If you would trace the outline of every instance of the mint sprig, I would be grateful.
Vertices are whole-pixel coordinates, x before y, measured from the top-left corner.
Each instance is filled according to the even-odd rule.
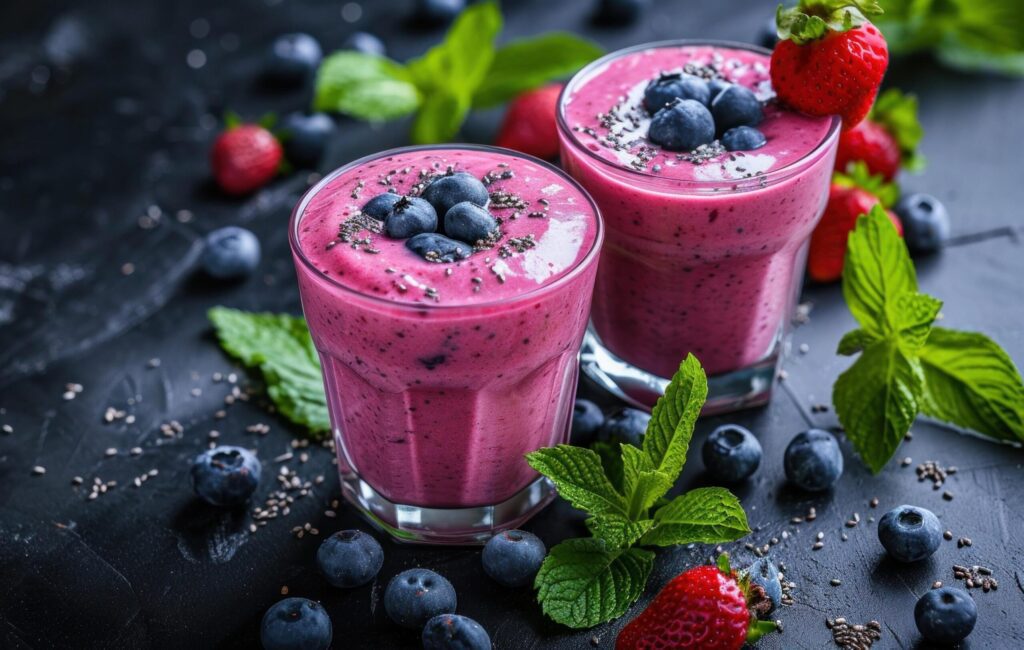
[[[745,513],[736,497],[723,488],[699,488],[665,502],[664,498],[682,471],[696,419],[707,396],[707,380],[703,368],[691,354],[684,360],[654,409],[641,447],[621,443],[617,462],[610,462],[611,446],[601,447],[601,452],[565,445],[542,449],[527,455],[529,465],[553,481],[562,497],[590,515],[586,522],[592,537],[566,540],[552,548],[534,582],[544,613],[557,622],[575,628],[588,628],[622,615],[642,594],[653,565],[653,553],[637,546],[669,546],[692,543],[716,543],[737,540],[750,532]],[[609,477],[609,466],[616,474]]]
[[[261,372],[269,396],[280,413],[293,422],[308,429],[315,438],[322,438],[331,430],[318,355],[304,319],[286,314],[254,313],[214,306],[208,313],[222,348],[230,355],[249,367]]]
[[[919,292],[915,271],[905,245],[881,206],[875,206],[869,215],[862,215],[850,236],[843,272],[843,292],[846,303],[860,327],[843,336],[836,351],[842,355],[861,355],[837,380],[833,389],[833,404],[846,434],[868,467],[876,474],[891,459],[919,412],[998,439],[1024,440],[1024,382],[1010,358],[995,342],[981,334],[932,327],[942,305],[941,301]]]
[[[318,72],[313,103],[316,110],[342,113],[366,121],[385,121],[416,113],[411,134],[413,142],[423,144],[447,141],[455,136],[471,109],[492,107],[540,85],[571,74],[600,55],[603,51],[591,42],[568,33],[556,32],[514,41],[498,48],[495,43],[504,23],[496,2],[482,2],[467,8],[456,20],[440,43],[404,65],[385,57],[350,51],[337,52],[325,58]]]

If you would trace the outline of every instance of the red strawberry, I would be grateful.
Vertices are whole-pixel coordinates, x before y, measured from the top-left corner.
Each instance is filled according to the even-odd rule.
[[[249,193],[266,184],[276,175],[282,162],[283,154],[281,145],[271,132],[262,126],[254,124],[245,124],[237,126],[231,126],[217,138],[211,151],[211,166],[214,177],[220,187],[229,194],[238,195]]]
[[[550,160],[558,155],[559,145],[556,122],[557,101],[563,87],[562,83],[546,86],[521,94],[511,102],[496,139],[496,145]]]
[[[752,601],[767,598],[760,587],[751,587],[746,580],[739,580],[726,564],[722,567],[702,566],[691,569],[677,576],[664,587],[646,609],[623,628],[616,640],[616,650],[692,649],[707,650],[739,650],[746,642],[753,642],[767,631],[776,629],[773,623],[759,622],[748,606],[748,594],[754,594]]]
[[[870,173],[881,175],[888,181],[892,181],[901,166],[911,172],[923,168],[923,159],[917,152],[917,146],[923,135],[923,131],[917,119],[917,103],[914,95],[904,95],[897,89],[890,89],[880,95],[867,119],[856,126],[842,132],[839,141],[835,170],[845,171],[850,163],[857,160],[863,160]]]
[[[844,128],[851,128],[863,120],[870,110],[887,67],[888,53],[886,42],[878,29],[865,19],[865,14],[882,13],[875,0],[801,0],[796,7],[789,9],[780,8],[777,17],[781,39],[772,53],[770,70],[773,87],[780,101],[807,114],[821,116],[838,114],[842,117]]]
[[[831,186],[829,198],[822,218],[812,234],[808,256],[807,270],[810,277],[817,282],[831,282],[841,278],[849,234],[855,226],[858,217],[869,212],[873,206],[880,203],[887,208],[896,199],[896,187],[883,182],[881,176],[868,176],[865,163],[857,161],[851,168],[852,177],[837,173]],[[886,210],[898,233],[902,236],[902,227],[897,217],[890,211]]]

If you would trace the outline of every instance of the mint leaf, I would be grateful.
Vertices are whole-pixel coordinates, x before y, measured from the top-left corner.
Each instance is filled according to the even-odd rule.
[[[643,450],[651,462],[653,468],[675,479],[683,468],[694,425],[707,396],[707,381],[703,368],[692,354],[688,354],[671,380],[664,395],[659,398],[652,411],[652,417],[643,441]]]
[[[627,444],[621,444],[621,455],[623,463],[623,487],[628,505],[628,515],[632,520],[646,513],[653,503],[670,490],[673,484],[675,476],[671,476],[654,469],[649,458],[637,447]]]
[[[872,472],[877,473],[892,456],[910,427],[919,410],[919,399],[924,390],[924,377],[920,362],[915,356],[906,354],[896,342],[887,340],[868,347],[849,369],[840,375],[833,388],[833,402],[838,417],[849,439]]]
[[[906,352],[913,353],[920,349],[928,338],[932,325],[942,306],[942,302],[928,295],[919,293],[909,293],[901,295],[889,305],[889,319],[893,324],[900,343]]]
[[[569,76],[604,53],[600,47],[569,32],[551,32],[535,37],[522,39],[511,42],[497,50],[486,76],[473,96],[473,106],[483,108],[491,107],[509,100],[521,93],[558,78]]]
[[[622,492],[624,481],[624,470],[620,444],[610,440],[598,440],[590,444],[590,449],[597,453],[599,457],[606,476],[613,486]]]
[[[841,355],[848,356],[858,353],[868,346],[880,340],[865,330],[859,328],[846,333],[840,341],[837,347],[837,353]]]
[[[694,543],[716,543],[739,539],[750,532],[745,513],[737,498],[724,488],[716,487],[694,489],[673,499],[669,504],[657,510],[654,517],[654,527],[642,537],[641,544],[663,546]]]
[[[455,95],[438,89],[428,96],[414,122],[411,134],[412,141],[417,144],[428,144],[448,141],[454,138],[465,119],[470,108],[468,97]]]
[[[893,301],[903,293],[917,293],[916,273],[905,246],[882,207],[875,205],[869,214],[859,217],[855,229],[849,234],[847,254],[844,263],[842,286],[844,298],[853,316],[866,332],[877,337],[882,337],[895,330],[889,318],[888,301]]]
[[[1024,385],[1019,372],[1008,355],[993,341],[983,334],[934,328],[921,352],[921,363],[924,373],[926,387],[921,409],[928,415],[1002,440],[1024,440]]]
[[[568,539],[553,547],[545,559],[535,580],[539,601],[545,614],[555,621],[573,628],[587,628],[622,615],[642,594],[653,566],[654,554],[644,549],[632,548],[625,550],[609,549],[602,540],[590,538]]]
[[[543,448],[526,455],[527,462],[534,469],[552,480],[558,489],[560,495],[577,508],[593,514],[613,514],[623,516],[627,516],[627,506],[624,498],[610,482],[605,475],[598,455],[591,450],[562,444],[552,448]]]
[[[647,519],[632,521],[624,517],[613,515],[596,515],[585,520],[588,529],[594,537],[605,541],[609,548],[626,548],[637,542],[654,524],[653,520]]]
[[[208,313],[222,347],[227,353],[251,368],[259,369],[267,386],[268,394],[280,413],[293,422],[306,427],[315,435],[331,431],[318,355],[303,319],[285,314],[252,313],[221,307],[213,307]]]
[[[420,93],[412,83],[409,73],[399,64],[384,57],[352,51],[341,51],[326,57],[318,70],[313,103],[315,110],[339,112],[361,119],[374,121],[394,119],[415,111],[421,103]]]

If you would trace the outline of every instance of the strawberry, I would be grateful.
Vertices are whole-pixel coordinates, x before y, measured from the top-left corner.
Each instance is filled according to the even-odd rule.
[[[863,160],[870,173],[880,175],[890,182],[901,167],[910,171],[920,170],[923,166],[923,159],[917,152],[917,146],[923,135],[923,131],[917,119],[917,100],[913,95],[904,95],[897,89],[890,89],[879,96],[867,119],[855,126],[842,132],[839,141],[835,170],[845,171],[850,163],[857,160]]]
[[[767,598],[760,586],[751,584],[747,578],[738,578],[728,566],[728,562],[723,554],[718,566],[702,566],[691,569],[677,576],[662,589],[647,608],[623,628],[616,640],[616,650],[646,650],[663,649],[738,650],[746,643],[755,641],[766,632],[776,629],[774,623],[758,621],[756,615],[748,605],[748,598],[754,609]]]
[[[269,130],[263,126],[255,124],[234,124],[229,121],[228,128],[218,136],[211,150],[210,159],[213,176],[220,187],[228,194],[239,195],[251,192],[266,184],[276,175],[282,163],[283,153],[281,144]]]
[[[869,212],[873,206],[880,203],[887,208],[896,200],[898,192],[893,185],[885,183],[881,176],[869,176],[865,162],[857,161],[850,166],[850,175],[835,173],[831,187],[829,198],[822,218],[812,234],[808,256],[807,270],[812,279],[819,282],[831,282],[841,278],[849,234],[855,226],[858,217]],[[897,217],[887,209],[886,211],[898,233],[902,236],[902,227]]]
[[[523,93],[511,102],[499,131],[496,141],[496,145],[550,160],[558,155],[559,145],[556,122],[557,101],[563,87],[563,84],[553,84]]]
[[[875,0],[801,0],[796,7],[785,9],[780,6],[777,16],[780,40],[773,51],[770,68],[772,84],[779,100],[804,113],[818,116],[841,115],[844,128],[852,128],[862,121],[870,110],[887,67],[888,52],[885,40],[877,28],[864,16],[882,12]]]

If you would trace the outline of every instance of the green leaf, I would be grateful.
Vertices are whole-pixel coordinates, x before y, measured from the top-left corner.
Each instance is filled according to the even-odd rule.
[[[321,434],[331,430],[318,355],[303,319],[285,314],[252,313],[221,307],[213,307],[208,313],[222,347],[229,354],[247,366],[260,370],[267,387],[267,392],[281,414],[297,424],[307,427],[313,433]]]
[[[889,319],[894,325],[899,342],[907,354],[914,354],[923,346],[928,338],[932,325],[942,306],[942,302],[928,295],[919,293],[908,293],[898,296],[889,306]]]
[[[856,227],[849,236],[842,281],[843,294],[847,305],[854,317],[864,330],[875,337],[883,337],[896,329],[888,318],[887,301],[892,301],[902,294],[917,292],[916,274],[905,245],[882,207],[876,205],[869,214],[858,218]]]
[[[654,526],[641,540],[640,544],[663,546],[694,543],[718,543],[736,540],[748,534],[750,530],[745,513],[737,498],[726,489],[718,487],[707,487],[692,490],[675,498],[667,505],[657,510],[654,517]]]
[[[588,529],[594,537],[605,541],[609,548],[627,548],[637,542],[654,524],[652,519],[643,519],[634,521],[615,515],[597,515],[587,519],[586,524]]]
[[[895,184],[888,181],[880,174],[872,175],[865,161],[858,160],[848,163],[846,170],[833,173],[833,183],[846,187],[854,187],[863,189],[877,197],[883,206],[887,208],[893,206],[899,199],[899,187]]]
[[[472,106],[482,108],[491,107],[509,100],[521,93],[553,80],[570,75],[603,54],[602,48],[593,43],[568,32],[550,32],[539,36],[513,41],[497,50],[487,74],[473,96]]]
[[[707,396],[707,382],[705,373],[699,362],[692,354],[688,354],[671,380],[664,395],[659,398],[652,411],[652,417],[643,441],[643,450],[651,462],[651,466],[674,480],[683,468],[694,425]]]
[[[777,12],[776,19],[779,39],[790,39],[799,46],[821,38],[830,32],[846,32],[867,22],[866,16],[882,13],[882,9],[875,0],[804,0],[794,7],[785,7],[780,3]]]
[[[908,356],[895,341],[886,340],[868,347],[849,369],[840,375],[833,388],[833,402],[838,417],[849,439],[872,472],[877,473],[893,455],[909,429],[919,410],[919,400],[924,390],[924,377],[920,362],[915,356]]]
[[[470,109],[469,98],[463,95],[454,95],[442,90],[434,90],[424,102],[414,122],[411,135],[414,144],[430,144],[451,141],[457,133]]]
[[[364,120],[388,120],[408,114],[416,110],[421,102],[421,95],[412,82],[408,71],[399,64],[384,57],[352,51],[341,51],[326,57],[318,70],[313,102],[314,110],[340,112]]]
[[[638,448],[629,444],[621,444],[621,454],[623,465],[623,488],[628,506],[628,514],[631,519],[635,519],[645,514],[652,504],[671,489],[675,478],[655,470],[649,458]]]
[[[918,106],[916,95],[906,94],[895,88],[891,88],[879,94],[868,118],[883,126],[887,132],[894,137],[901,152],[901,163],[904,170],[911,171],[921,171],[924,167],[924,158],[917,150],[924,133],[917,116]]]
[[[604,472],[611,484],[621,491],[624,491],[624,472],[623,461],[620,448],[620,444],[610,440],[598,440],[590,444],[590,449],[597,453],[600,458]]]
[[[469,100],[486,75],[494,56],[494,41],[502,27],[502,16],[495,2],[484,2],[469,7],[460,14],[446,34],[443,41],[420,57],[409,61],[407,66],[414,82],[424,94],[439,89],[450,95],[463,97],[468,106]]]
[[[531,467],[553,481],[558,489],[560,495],[575,507],[593,515],[608,514],[627,516],[627,505],[623,496],[609,481],[604,472],[598,455],[591,450],[567,445],[559,445],[556,447],[539,449],[526,455],[527,461]]]
[[[621,616],[642,594],[653,566],[654,554],[644,549],[632,548],[625,550],[609,549],[603,541],[591,538],[568,539],[555,546],[544,561],[535,581],[539,601],[545,614],[555,621],[573,628],[588,628]]]
[[[921,362],[925,379],[925,391],[921,409],[929,416],[1000,439],[1009,440],[1024,440],[1024,384],[1014,363],[998,344],[983,334],[934,328],[921,352]]]
[[[837,349],[837,353],[841,355],[848,356],[858,353],[868,346],[878,341],[878,338],[865,330],[859,328],[846,333],[839,342]]]

